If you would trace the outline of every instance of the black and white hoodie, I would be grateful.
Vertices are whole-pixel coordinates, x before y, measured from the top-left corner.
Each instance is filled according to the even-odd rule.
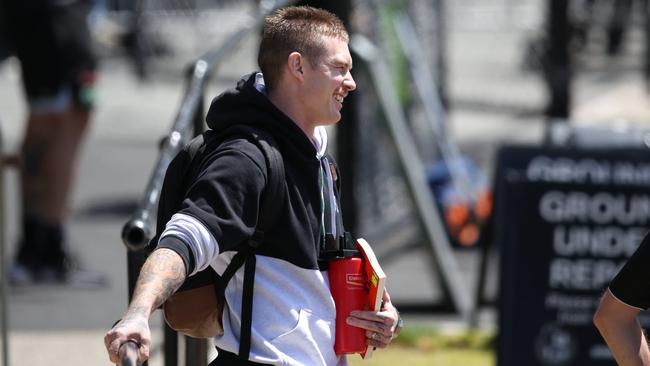
[[[208,127],[219,132],[233,124],[247,124],[265,129],[275,137],[283,158],[286,176],[285,199],[276,209],[277,224],[265,233],[265,241],[257,253],[252,320],[250,361],[276,365],[346,365],[345,357],[339,357],[334,353],[335,305],[330,293],[327,272],[318,267],[319,246],[323,244],[321,180],[321,163],[327,144],[325,128],[318,127],[314,136],[310,138],[287,116],[274,106],[264,94],[262,76],[258,73],[243,78],[234,90],[227,91],[213,100],[207,115]],[[233,138],[220,144],[217,149],[205,155],[202,161],[202,171],[190,189],[181,209],[172,217],[161,236],[159,247],[173,248],[184,258],[189,276],[210,266],[222,274],[235,253],[234,248],[249,238],[254,232],[261,198],[267,179],[267,170],[264,155],[255,144],[243,138]],[[227,305],[224,311],[224,335],[215,339],[216,346],[237,354],[239,347],[241,297],[244,277],[242,266],[228,284],[225,293]]]

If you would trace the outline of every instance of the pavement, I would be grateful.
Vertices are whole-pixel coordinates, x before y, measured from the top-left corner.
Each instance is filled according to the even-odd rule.
[[[137,81],[123,56],[103,59],[98,89],[100,101],[83,151],[72,201],[68,231],[70,248],[87,267],[109,275],[109,286],[95,291],[53,286],[11,288],[8,293],[9,365],[108,365],[103,344],[103,334],[122,313],[127,305],[126,251],[120,239],[121,228],[138,202],[156,160],[158,143],[168,130],[179,106],[184,87],[182,62],[161,64],[148,82]],[[545,92],[539,76],[521,70],[526,41],[539,31],[538,18],[539,5],[535,1],[512,2],[505,0],[493,0],[488,2],[459,1],[450,6],[448,46],[449,91],[453,107],[447,116],[451,134],[463,153],[474,159],[489,176],[493,165],[493,154],[498,146],[512,142],[538,144],[543,137],[545,120],[540,112],[545,102]],[[597,49],[586,51],[573,86],[575,101],[572,111],[573,123],[591,126],[610,126],[624,122],[639,128],[650,128],[650,103],[640,71],[642,38],[637,32],[630,35],[624,55],[613,59],[602,58]],[[386,267],[395,303],[432,301],[440,296],[440,289],[423,248],[408,248]],[[25,106],[22,100],[18,65],[13,59],[0,64],[0,125],[2,129],[2,152],[15,152],[20,142]],[[4,173],[4,227],[0,228],[4,240],[5,266],[13,256],[18,235],[17,173],[9,167]],[[237,53],[220,67],[206,94],[212,95],[232,85],[238,76],[255,68],[254,51],[256,43],[253,35]],[[407,325],[423,322],[445,329],[461,329],[466,325],[452,314],[406,315]],[[478,255],[476,251],[458,251],[457,256],[469,288],[476,280]],[[481,326],[495,330],[495,309],[486,308],[481,314]],[[162,365],[160,344],[154,341],[150,365]],[[492,270],[487,291],[496,297],[496,273]],[[154,339],[160,340],[160,318],[156,314],[153,319]]]

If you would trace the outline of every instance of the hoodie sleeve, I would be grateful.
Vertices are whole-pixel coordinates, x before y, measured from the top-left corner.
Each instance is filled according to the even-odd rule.
[[[615,297],[626,304],[643,310],[650,308],[650,288],[647,279],[650,274],[650,267],[648,263],[650,259],[650,234],[647,234],[635,252],[628,260],[611,282],[609,286],[610,290]]]
[[[186,242],[182,236],[176,237],[189,247],[191,253],[208,252],[215,256],[222,252],[234,249],[238,245],[248,239],[255,231],[261,195],[266,183],[266,164],[263,154],[256,145],[242,138],[224,142],[216,149],[204,157],[201,163],[201,171],[198,177],[190,187],[178,214],[191,216],[204,226],[218,246],[218,252],[207,249],[211,244],[201,239]],[[196,263],[197,268],[203,267],[206,263]],[[214,257],[202,259],[210,262]],[[199,238],[208,236],[196,236]]]

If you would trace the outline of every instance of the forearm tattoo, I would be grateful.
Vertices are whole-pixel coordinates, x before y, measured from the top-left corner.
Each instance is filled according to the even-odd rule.
[[[183,261],[177,253],[168,249],[160,249],[153,252],[142,267],[134,292],[131,309],[131,313],[142,307],[142,311],[152,311],[157,308],[179,288],[186,278],[185,270]],[[147,309],[148,304],[152,307]]]

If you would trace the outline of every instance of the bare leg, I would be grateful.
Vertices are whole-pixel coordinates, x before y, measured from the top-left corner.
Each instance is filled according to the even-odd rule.
[[[67,215],[69,198],[75,175],[80,145],[87,127],[90,114],[89,111],[73,107],[61,113],[39,113],[31,114],[28,120],[22,149],[23,161],[21,172],[23,215],[23,239],[18,255],[18,262],[34,270],[39,270],[45,267],[58,271],[63,271],[65,255],[63,249],[63,228]]]
[[[68,211],[69,198],[76,174],[80,146],[88,124],[90,112],[76,108],[72,108],[66,111],[65,118],[58,127],[50,131],[52,135],[48,147],[48,152],[43,162],[45,177],[48,183],[45,187],[45,196],[44,207],[46,220],[51,223],[65,223]]]
[[[89,120],[89,112],[75,108],[71,108],[63,113],[34,114],[28,119],[27,129],[23,144],[23,157],[22,182],[24,214],[43,218],[49,223],[55,224],[64,222],[67,214],[69,196],[76,170],[79,148]]]

